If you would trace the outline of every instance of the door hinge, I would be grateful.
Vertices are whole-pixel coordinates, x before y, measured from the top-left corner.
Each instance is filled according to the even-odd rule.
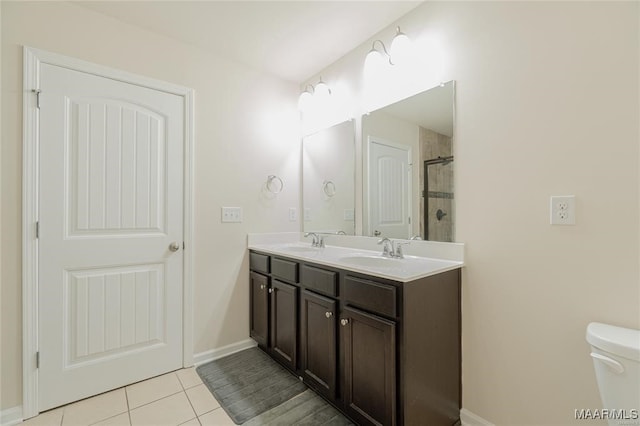
[[[37,240],[39,237],[39,221],[37,221],[35,225],[35,234]]]
[[[411,217],[408,217],[408,224],[411,224]]]
[[[182,247],[184,251],[186,249],[186,245],[184,241],[183,243],[183,246]]]
[[[40,355],[39,351],[37,352],[36,353],[36,368],[38,369],[40,365]]]
[[[36,108],[39,109],[40,109],[40,98],[41,90],[39,89],[32,89],[32,92],[35,93],[36,97]]]

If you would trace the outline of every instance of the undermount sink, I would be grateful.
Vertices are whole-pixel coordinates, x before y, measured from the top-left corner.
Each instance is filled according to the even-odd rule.
[[[374,267],[395,267],[399,266],[403,263],[401,259],[393,258],[386,257],[378,255],[364,255],[360,256],[346,256],[339,259],[342,262],[350,264],[359,266]]]

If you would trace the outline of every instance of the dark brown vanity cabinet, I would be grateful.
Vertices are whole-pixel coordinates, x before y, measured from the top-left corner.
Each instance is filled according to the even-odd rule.
[[[334,399],[336,395],[337,367],[337,337],[336,330],[337,308],[337,301],[305,289],[301,295],[301,368],[305,382],[311,385],[316,390],[330,399]]]
[[[271,320],[271,334],[270,345],[273,356],[279,358],[281,362],[294,371],[297,365],[297,337],[298,323],[297,319],[298,315],[298,287],[273,279],[270,296]]]
[[[396,359],[395,322],[355,309],[346,307],[343,311],[341,317],[343,350],[344,354],[344,367],[343,371],[344,385],[343,397],[346,413],[361,424],[388,425],[396,425]]]
[[[261,346],[266,348],[268,346],[269,338],[269,277],[260,273],[251,271],[250,276],[250,296],[251,300],[250,309],[250,336]]]
[[[458,425],[461,402],[460,285],[460,268],[408,282],[400,282],[312,263],[251,251],[251,335],[265,351],[300,377],[311,387],[359,425]]]

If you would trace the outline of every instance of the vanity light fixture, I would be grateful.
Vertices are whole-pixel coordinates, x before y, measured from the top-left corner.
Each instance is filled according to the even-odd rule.
[[[310,84],[307,85],[304,90],[299,96],[298,105],[299,110],[303,112],[308,111],[312,106],[317,107],[328,100],[331,94],[331,90],[327,84],[320,78],[319,82],[314,86]]]
[[[374,69],[378,68],[387,61],[390,65],[394,65],[405,62],[410,55],[411,47],[411,42],[407,35],[401,31],[399,25],[396,29],[396,34],[393,39],[391,44],[390,51],[387,51],[385,43],[378,39],[373,42],[371,50],[368,53],[365,60],[365,68],[370,69]],[[381,49],[376,47],[376,43],[380,43]]]

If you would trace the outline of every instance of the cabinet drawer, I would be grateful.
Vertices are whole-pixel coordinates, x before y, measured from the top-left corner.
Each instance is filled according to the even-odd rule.
[[[302,282],[305,287],[326,295],[332,296],[336,296],[337,284],[337,273],[319,268],[303,265],[302,270]]]
[[[344,280],[343,287],[341,293],[346,303],[362,308],[369,311],[392,317],[396,317],[396,288],[392,286],[350,276],[346,276]]]
[[[269,273],[269,256],[257,253],[250,252],[250,269],[255,271],[260,272],[267,274]]]
[[[271,259],[271,272],[273,276],[292,283],[298,283],[298,263],[291,261],[273,257]]]

